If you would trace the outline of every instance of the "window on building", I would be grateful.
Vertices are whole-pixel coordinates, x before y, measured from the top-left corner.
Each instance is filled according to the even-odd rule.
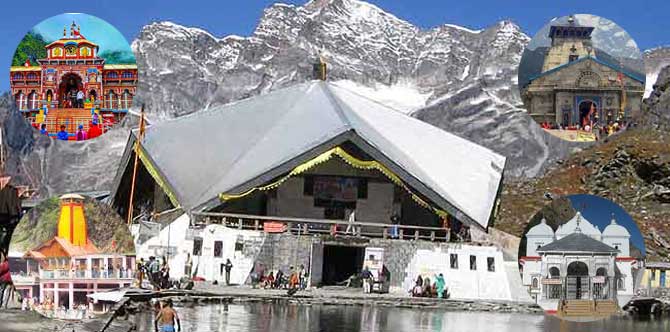
[[[538,280],[537,278],[533,278],[532,280],[532,284],[531,287],[535,289],[538,288]]]
[[[313,196],[314,184],[314,177],[308,175],[303,178],[303,195],[306,196]]]
[[[129,71],[124,71],[122,74],[122,78],[133,78],[133,73]]]
[[[33,90],[28,96],[28,109],[36,109],[38,105],[37,100],[37,93]]]
[[[214,244],[214,257],[222,257],[222,250],[223,242],[221,241],[215,241]]]
[[[244,243],[242,242],[236,242],[235,245],[235,251],[243,251],[244,247]]]
[[[15,80],[19,80],[23,79],[23,75],[20,73],[14,73],[13,75],[13,79]]]
[[[453,269],[458,269],[458,254],[450,254],[450,267]]]
[[[26,78],[30,80],[34,80],[37,79],[37,74],[33,73],[28,73],[26,77]]]
[[[620,290],[625,290],[625,285],[624,278],[622,277],[617,279],[617,289]]]
[[[357,198],[360,199],[367,199],[368,195],[368,184],[367,179],[363,178],[359,178],[358,180],[357,178]]]
[[[109,109],[117,109],[118,107],[118,100],[117,96],[113,91],[109,91],[107,97],[106,103],[106,107]]]
[[[487,260],[487,270],[490,272],[495,272],[495,259],[492,257],[488,257]]]
[[[110,79],[114,79],[118,78],[118,74],[115,72],[108,72],[106,76]]]
[[[470,255],[470,270],[475,270],[477,269],[476,262],[476,256],[474,255]]]
[[[129,109],[131,106],[133,97],[129,90],[125,89],[121,97],[121,109]]]
[[[198,237],[194,238],[193,248],[193,252],[192,250],[194,256],[201,256],[202,254],[202,245],[203,241],[202,238],[196,238]]]

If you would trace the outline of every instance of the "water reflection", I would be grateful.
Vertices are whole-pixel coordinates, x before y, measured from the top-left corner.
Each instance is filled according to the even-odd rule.
[[[239,331],[259,332],[294,331],[321,331],[325,332],[354,331],[378,332],[383,331],[411,331],[424,332],[447,331],[483,331],[487,332],[546,331],[558,332],[573,331],[617,332],[622,331],[670,331],[669,321],[639,321],[626,318],[614,318],[601,321],[586,323],[565,322],[555,318],[529,314],[510,314],[483,312],[445,312],[440,310],[362,306],[275,304],[271,303],[249,303],[245,304],[195,305],[175,306],[183,323],[182,331],[190,332]],[[152,313],[144,313],[137,317],[138,331],[153,331]]]

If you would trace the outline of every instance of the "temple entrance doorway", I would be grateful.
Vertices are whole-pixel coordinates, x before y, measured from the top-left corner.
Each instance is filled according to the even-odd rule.
[[[567,281],[566,296],[568,300],[588,298],[589,287],[588,266],[584,262],[576,261],[569,264],[567,270]]]
[[[75,107],[72,96],[76,96],[77,91],[83,91],[83,86],[81,77],[75,73],[68,73],[63,76],[59,85],[58,92],[59,99],[61,108],[70,108]]]
[[[580,121],[579,124],[582,128],[587,125],[591,126],[591,124],[594,119],[594,117],[597,113],[596,109],[596,105],[593,101],[585,100],[579,104],[579,116]]]
[[[359,273],[362,269],[365,247],[334,245],[323,245],[323,264],[322,285],[344,285],[347,279],[353,275]]]

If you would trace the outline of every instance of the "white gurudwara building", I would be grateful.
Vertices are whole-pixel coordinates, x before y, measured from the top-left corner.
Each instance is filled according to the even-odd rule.
[[[611,222],[602,232],[578,212],[574,217],[555,231],[543,219],[541,223],[531,228],[526,235],[526,256],[520,258],[523,285],[528,288],[529,292],[543,308],[557,308],[562,300],[614,301],[621,307],[633,297],[635,285],[634,275],[638,266],[638,260],[630,255],[630,234],[626,228],[619,225],[613,217]]]

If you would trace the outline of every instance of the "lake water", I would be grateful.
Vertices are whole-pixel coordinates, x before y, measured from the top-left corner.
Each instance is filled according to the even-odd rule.
[[[245,303],[247,304],[175,306],[181,318],[184,332],[235,331],[248,332],[265,331],[269,332],[292,331],[300,332],[307,331],[333,332],[348,331],[410,331],[423,332],[446,331],[472,332],[477,331],[489,332],[546,331],[592,331],[607,332],[634,331],[670,331],[670,320],[657,320],[643,321],[626,318],[616,318],[588,323],[565,322],[553,317],[530,314],[512,314],[481,312],[446,312],[442,310],[360,306],[324,305],[283,305],[271,303]],[[135,317],[139,331],[153,331],[152,321],[153,313],[147,312]]]

